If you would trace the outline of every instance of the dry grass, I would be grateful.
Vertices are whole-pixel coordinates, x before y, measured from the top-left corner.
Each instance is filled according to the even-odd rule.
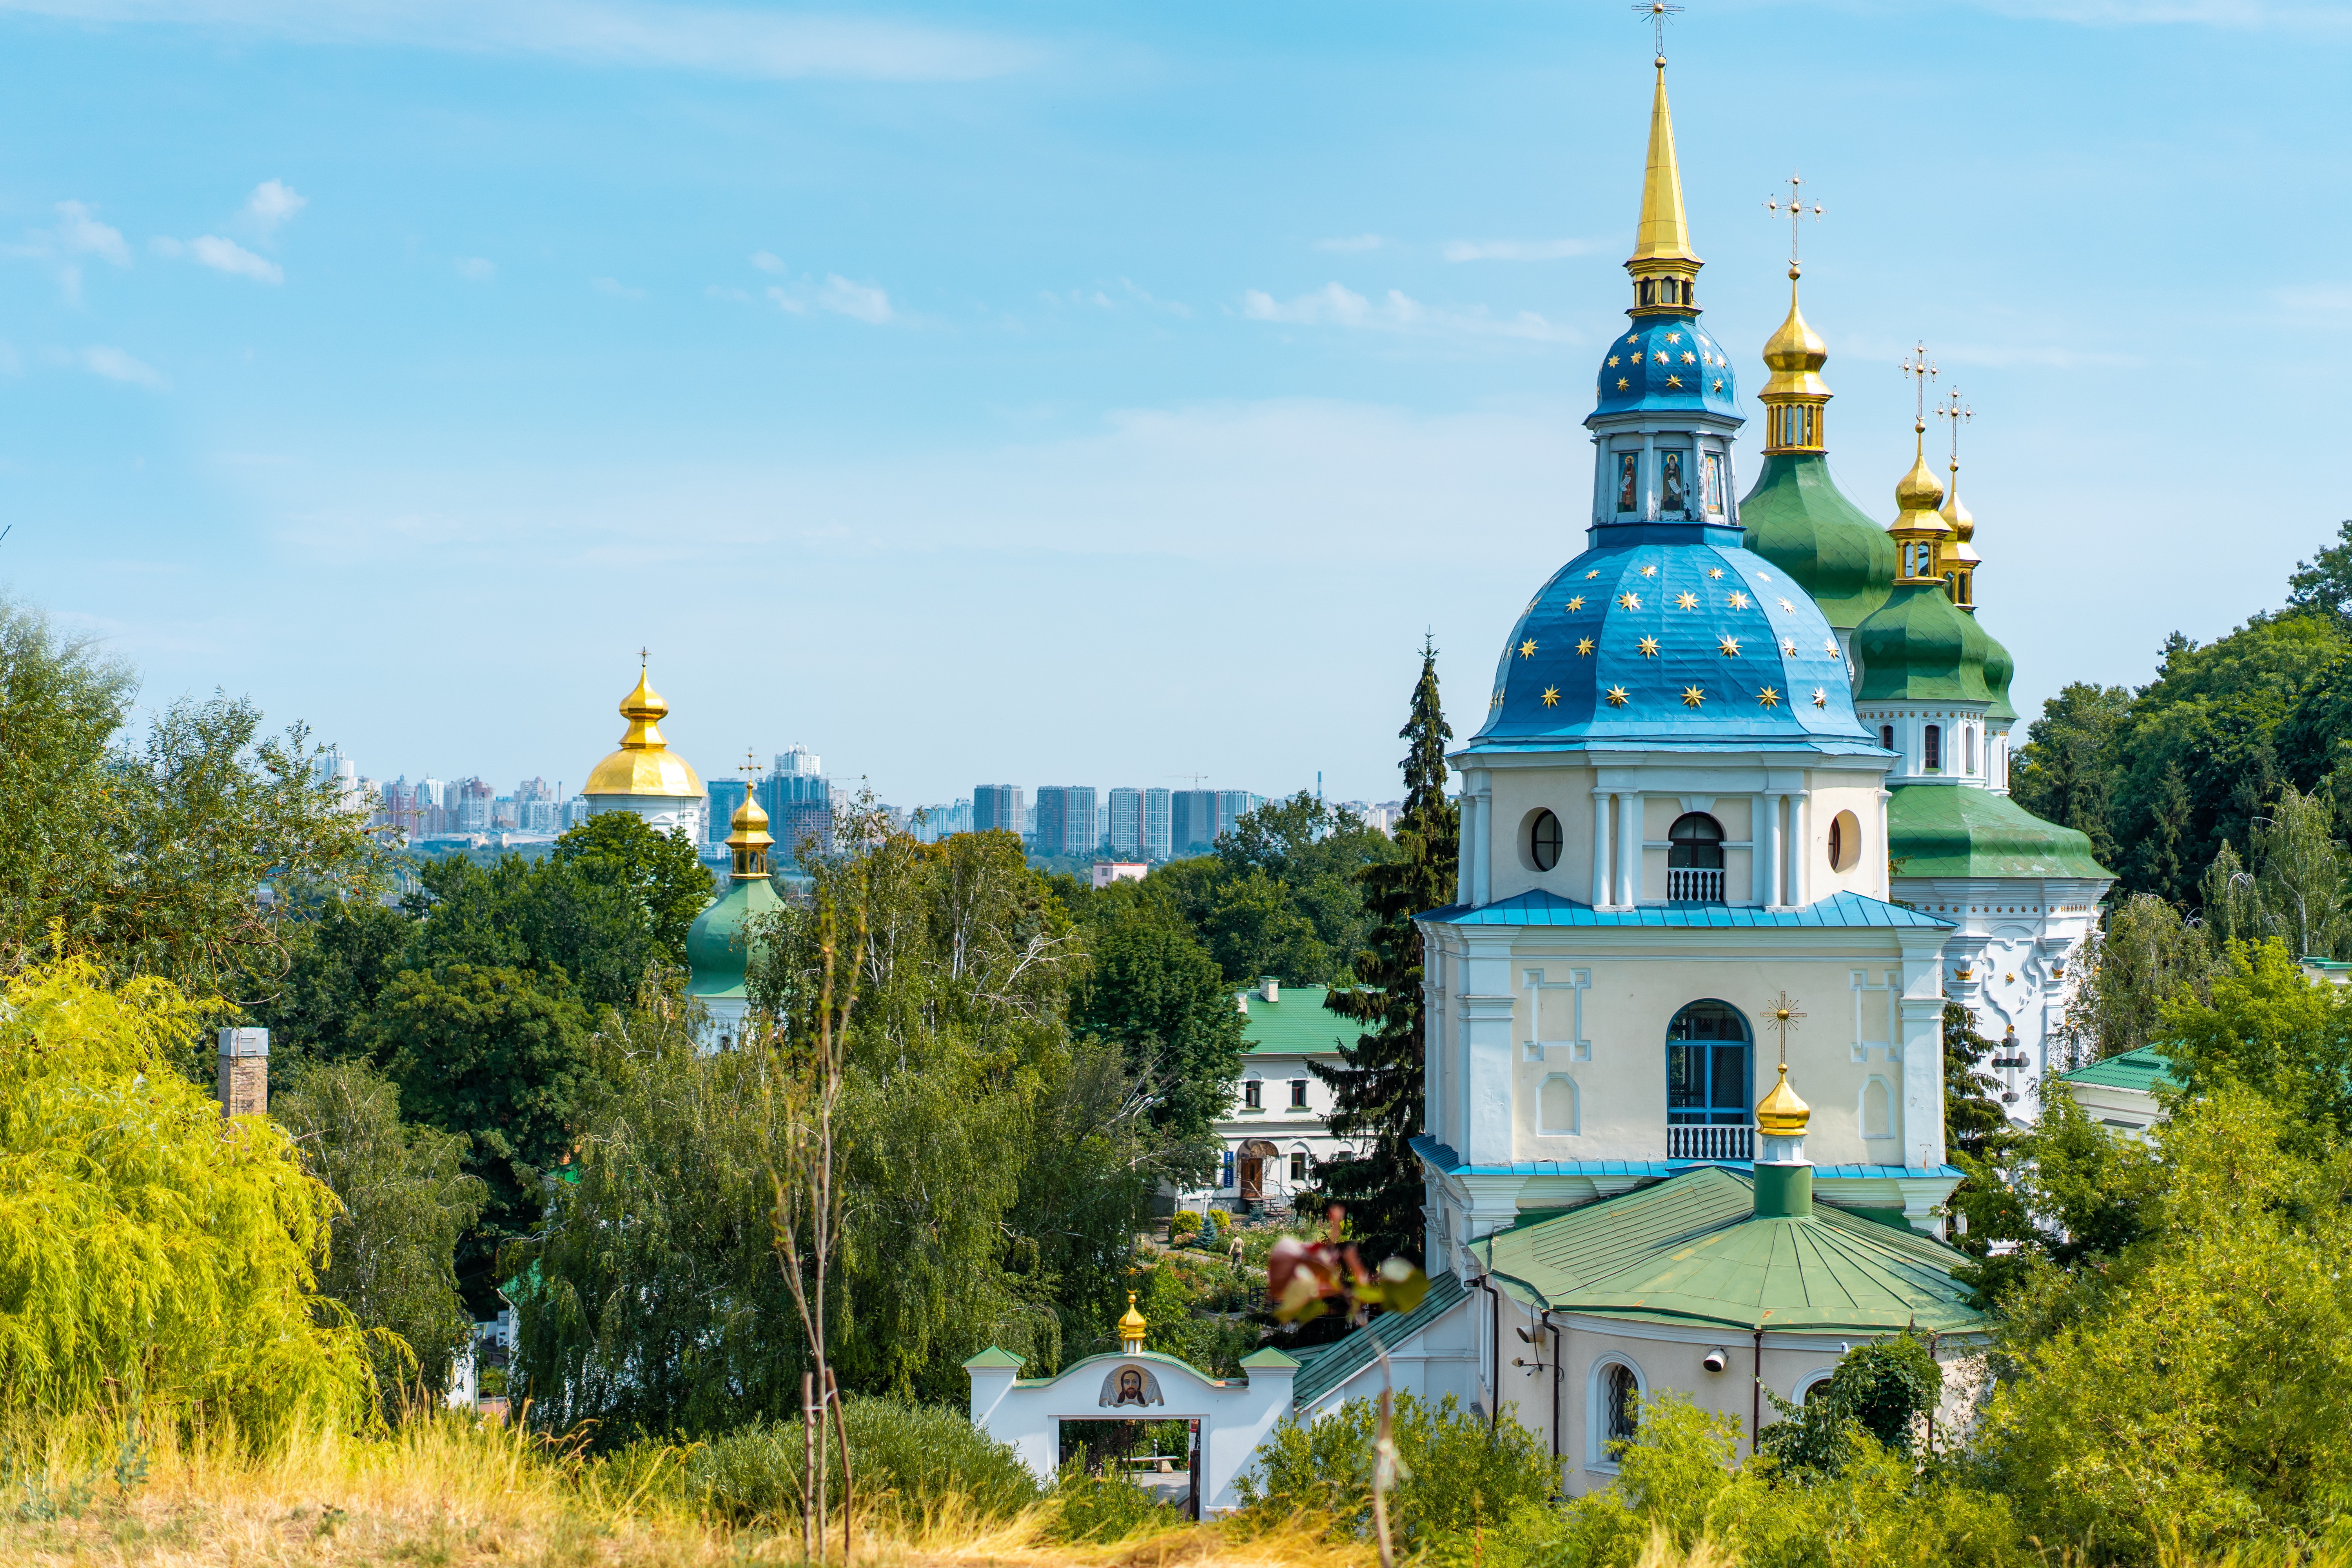
[[[678,1487],[676,1450],[594,1462],[506,1427],[450,1419],[417,1425],[381,1441],[331,1435],[299,1438],[264,1459],[242,1455],[229,1443],[182,1445],[149,1454],[143,1483],[119,1486],[110,1447],[51,1436],[7,1446],[18,1463],[0,1495],[0,1563],[135,1568],[321,1568],[394,1563],[412,1568],[581,1568],[800,1563],[799,1531],[730,1526],[705,1516]],[[878,1568],[961,1564],[1071,1568],[1175,1568],[1186,1564],[1264,1564],[1270,1568],[1361,1568],[1368,1552],[1323,1541],[1308,1527],[1245,1540],[1211,1524],[1117,1543],[1073,1545],[1048,1541],[1045,1510],[1008,1521],[980,1521],[951,1510],[911,1526],[879,1516],[860,1521],[856,1561]],[[841,1558],[836,1521],[829,1555]]]

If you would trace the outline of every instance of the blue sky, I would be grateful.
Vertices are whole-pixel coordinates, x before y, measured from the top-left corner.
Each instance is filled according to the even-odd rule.
[[[1650,81],[1646,29],[1614,0],[850,7],[651,5],[630,0],[0,0],[0,586],[106,638],[144,671],[146,701],[224,688],[343,745],[367,773],[577,780],[615,741],[637,647],[650,644],[674,743],[709,775],[799,741],[899,804],[948,800],[980,782],[1216,784],[1388,798],[1419,637],[1432,631],[1458,733],[1474,729],[1497,650],[1526,595],[1583,543],[1590,377],[1623,308]],[[1786,231],[1761,205],[1793,166],[1828,212],[1805,236],[1807,314],[1830,344],[1832,458],[1847,493],[1882,517],[1909,455],[1911,399],[1896,361],[1920,337],[1978,412],[1962,451],[1988,626],[2017,653],[2024,711],[2070,679],[2144,680],[2167,632],[2210,638],[2281,597],[2284,574],[2352,512],[2340,424],[2352,331],[2352,6],[2244,0],[1696,0],[1669,37],[1676,123],[1710,331],[1731,346],[1750,413],[1761,344],[1783,312]]]

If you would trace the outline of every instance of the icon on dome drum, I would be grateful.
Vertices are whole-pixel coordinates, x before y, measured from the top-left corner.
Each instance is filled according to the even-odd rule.
[[[1669,514],[1683,512],[1686,508],[1682,454],[1676,450],[1661,453],[1662,510]]]
[[[1628,452],[1620,455],[1617,510],[1622,512],[1629,512],[1637,510],[1639,490],[1639,453]]]

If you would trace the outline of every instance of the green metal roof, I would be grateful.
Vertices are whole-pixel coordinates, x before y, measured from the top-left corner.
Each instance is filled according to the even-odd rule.
[[[1898,879],[1941,877],[2114,879],[2115,874],[2094,859],[2086,835],[2038,818],[2011,798],[1975,786],[1957,784],[1909,784],[1893,789],[1888,808],[1889,852]]]
[[[1822,454],[1783,453],[1767,456],[1754,489],[1740,501],[1739,521],[1747,531],[1747,547],[1777,565],[1812,598],[1832,627],[1849,632],[1887,600],[1898,563],[1894,540],[1836,488]]]
[[[1307,1350],[1300,1355],[1301,1368],[1293,1382],[1293,1405],[1303,1409],[1375,1363],[1374,1341],[1382,1348],[1391,1348],[1438,1318],[1462,1300],[1467,1290],[1458,1277],[1449,1271],[1436,1275],[1422,1302],[1410,1313],[1376,1315],[1368,1326],[1329,1344]]]
[[[1499,1231],[1472,1246],[1497,1279],[1517,1287],[1538,1306],[1554,1311],[1731,1330],[1895,1332],[1911,1324],[1936,1332],[1982,1332],[1990,1321],[1965,1304],[1967,1290],[1951,1278],[1964,1256],[1927,1237],[1895,1229],[1816,1203],[1809,1218],[1757,1217],[1753,1182],[1744,1174],[1711,1167],[1694,1170],[1651,1186]]]
[[[1305,1055],[1337,1056],[1342,1042],[1362,1032],[1354,1022],[1324,1008],[1328,987],[1318,985],[1281,985],[1278,1001],[1269,1002],[1255,990],[1238,994],[1247,1008],[1244,1033],[1248,1055]]]
[[[1853,633],[1853,652],[1863,671],[1855,701],[1898,700],[1990,702],[1993,695],[1985,683],[1984,660],[1988,638],[1972,618],[1954,607],[1942,583],[1895,584],[1885,604],[1868,616]]]
[[[2159,1087],[2173,1087],[2178,1085],[2156,1047],[2145,1047],[2101,1059],[2061,1075],[2063,1081],[2150,1093]]]

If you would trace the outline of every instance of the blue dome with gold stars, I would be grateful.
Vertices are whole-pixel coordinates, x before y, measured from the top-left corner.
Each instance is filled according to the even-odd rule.
[[[1800,744],[1811,749],[1875,750],[1852,708],[1848,669],[1822,612],[1775,564],[1741,546],[1735,529],[1654,523],[1597,530],[1601,542],[1562,567],[1532,599],[1510,636],[1474,749],[1541,748],[1584,740],[1736,747]]]
[[[1598,379],[1596,416],[1660,410],[1715,413],[1738,417],[1735,383],[1727,354],[1699,328],[1694,316],[1645,314],[1634,318],[1627,333],[1617,336],[1607,348]]]

